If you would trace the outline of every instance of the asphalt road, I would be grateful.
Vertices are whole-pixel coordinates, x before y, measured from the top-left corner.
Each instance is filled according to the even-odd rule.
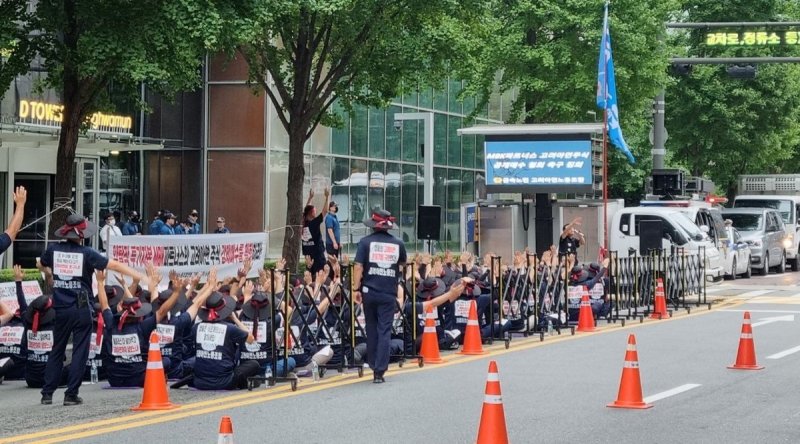
[[[480,417],[488,360],[498,361],[508,431],[511,442],[616,442],[797,442],[800,435],[800,401],[797,396],[797,369],[800,365],[800,323],[792,319],[800,314],[800,295],[772,295],[740,296],[748,291],[739,290],[709,312],[700,310],[669,320],[609,326],[599,333],[547,338],[542,344],[536,339],[514,340],[509,351],[495,346],[491,356],[463,357],[450,355],[446,364],[390,370],[385,385],[372,385],[369,375],[359,380],[355,374],[328,376],[319,384],[304,380],[299,391],[292,394],[286,385],[250,392],[210,394],[183,390],[171,391],[171,400],[185,404],[179,410],[132,414],[128,409],[139,402],[141,391],[104,390],[92,385],[81,391],[87,404],[79,408],[38,406],[38,392],[4,384],[0,389],[0,414],[15,421],[2,421],[0,442],[189,442],[214,442],[222,414],[232,416],[236,442],[373,443],[425,442],[461,443],[474,441]],[[610,409],[605,406],[616,398],[628,334],[636,334],[644,397],[657,397],[652,408],[644,411]],[[736,371],[725,368],[735,360],[744,309],[752,310],[757,357],[766,369],[759,371]],[[784,281],[768,285],[789,287]],[[42,435],[18,436],[38,432]]]

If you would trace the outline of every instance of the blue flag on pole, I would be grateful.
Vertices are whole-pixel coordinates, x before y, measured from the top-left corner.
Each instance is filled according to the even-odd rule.
[[[626,143],[623,136],[619,121],[619,116],[614,68],[611,46],[611,39],[609,31],[608,16],[608,3],[606,3],[604,15],[603,28],[600,51],[598,63],[598,78],[596,102],[598,107],[606,111],[606,122],[609,140],[624,154],[632,164],[636,162]]]

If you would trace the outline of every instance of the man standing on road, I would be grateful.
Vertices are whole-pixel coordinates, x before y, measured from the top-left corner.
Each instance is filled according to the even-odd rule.
[[[311,260],[311,264],[309,270],[314,277],[318,271],[322,270],[326,262],[325,253],[325,248],[322,239],[321,226],[328,211],[328,202],[330,191],[326,188],[324,192],[325,200],[320,214],[317,214],[317,210],[311,203],[314,196],[313,188],[310,190],[308,200],[303,212],[302,232],[301,236],[302,248],[302,253],[306,258]]]
[[[373,371],[373,383],[385,383],[384,374],[388,367],[391,342],[392,323],[396,306],[397,291],[400,274],[400,268],[407,260],[406,250],[403,241],[389,234],[388,230],[396,228],[393,217],[387,210],[375,209],[372,214],[372,218],[363,222],[366,226],[373,229],[373,233],[361,239],[357,249],[353,279],[356,300],[362,299],[365,314],[367,349],[367,359],[370,367]]]
[[[328,206],[328,212],[325,218],[326,234],[326,251],[329,256],[335,256],[338,260],[341,249],[340,232],[340,226],[337,215],[338,211],[338,206],[335,202],[331,202]]]
[[[53,277],[53,307],[56,313],[54,329],[53,347],[45,371],[45,382],[41,392],[41,403],[47,405],[52,404],[52,397],[61,378],[66,347],[71,334],[73,338],[73,347],[71,365],[69,370],[68,387],[65,392],[64,406],[83,404],[78,394],[89,353],[89,345],[92,329],[92,276],[96,270],[109,269],[145,282],[147,277],[123,264],[105,257],[92,248],[83,245],[84,239],[89,238],[97,233],[97,226],[80,215],[72,214],[66,218],[66,224],[56,230],[55,236],[67,240],[64,242],[52,243],[42,255],[40,264],[51,269]]]

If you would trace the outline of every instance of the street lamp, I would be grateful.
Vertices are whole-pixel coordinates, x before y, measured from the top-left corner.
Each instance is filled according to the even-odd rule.
[[[409,120],[422,120],[424,125],[423,154],[423,175],[424,179],[423,186],[423,205],[429,206],[433,204],[433,187],[434,177],[433,172],[434,154],[434,113],[430,112],[416,112],[414,113],[398,113],[394,114],[394,126],[397,131],[402,129],[402,121]],[[425,241],[426,250],[430,252],[430,241]]]

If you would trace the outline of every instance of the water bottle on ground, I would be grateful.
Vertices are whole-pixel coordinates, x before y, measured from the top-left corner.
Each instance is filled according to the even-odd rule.
[[[96,360],[92,360],[91,363],[90,380],[90,384],[97,384],[98,382],[98,371],[97,364]]]
[[[319,372],[319,367],[317,362],[312,360],[312,372],[313,380],[318,382],[320,377]]]
[[[548,335],[552,336],[553,332],[553,324],[552,319],[548,319],[547,325],[547,329]]]
[[[268,364],[266,368],[265,375],[264,375],[267,380],[271,379],[273,375],[272,372],[272,365],[270,364]]]

